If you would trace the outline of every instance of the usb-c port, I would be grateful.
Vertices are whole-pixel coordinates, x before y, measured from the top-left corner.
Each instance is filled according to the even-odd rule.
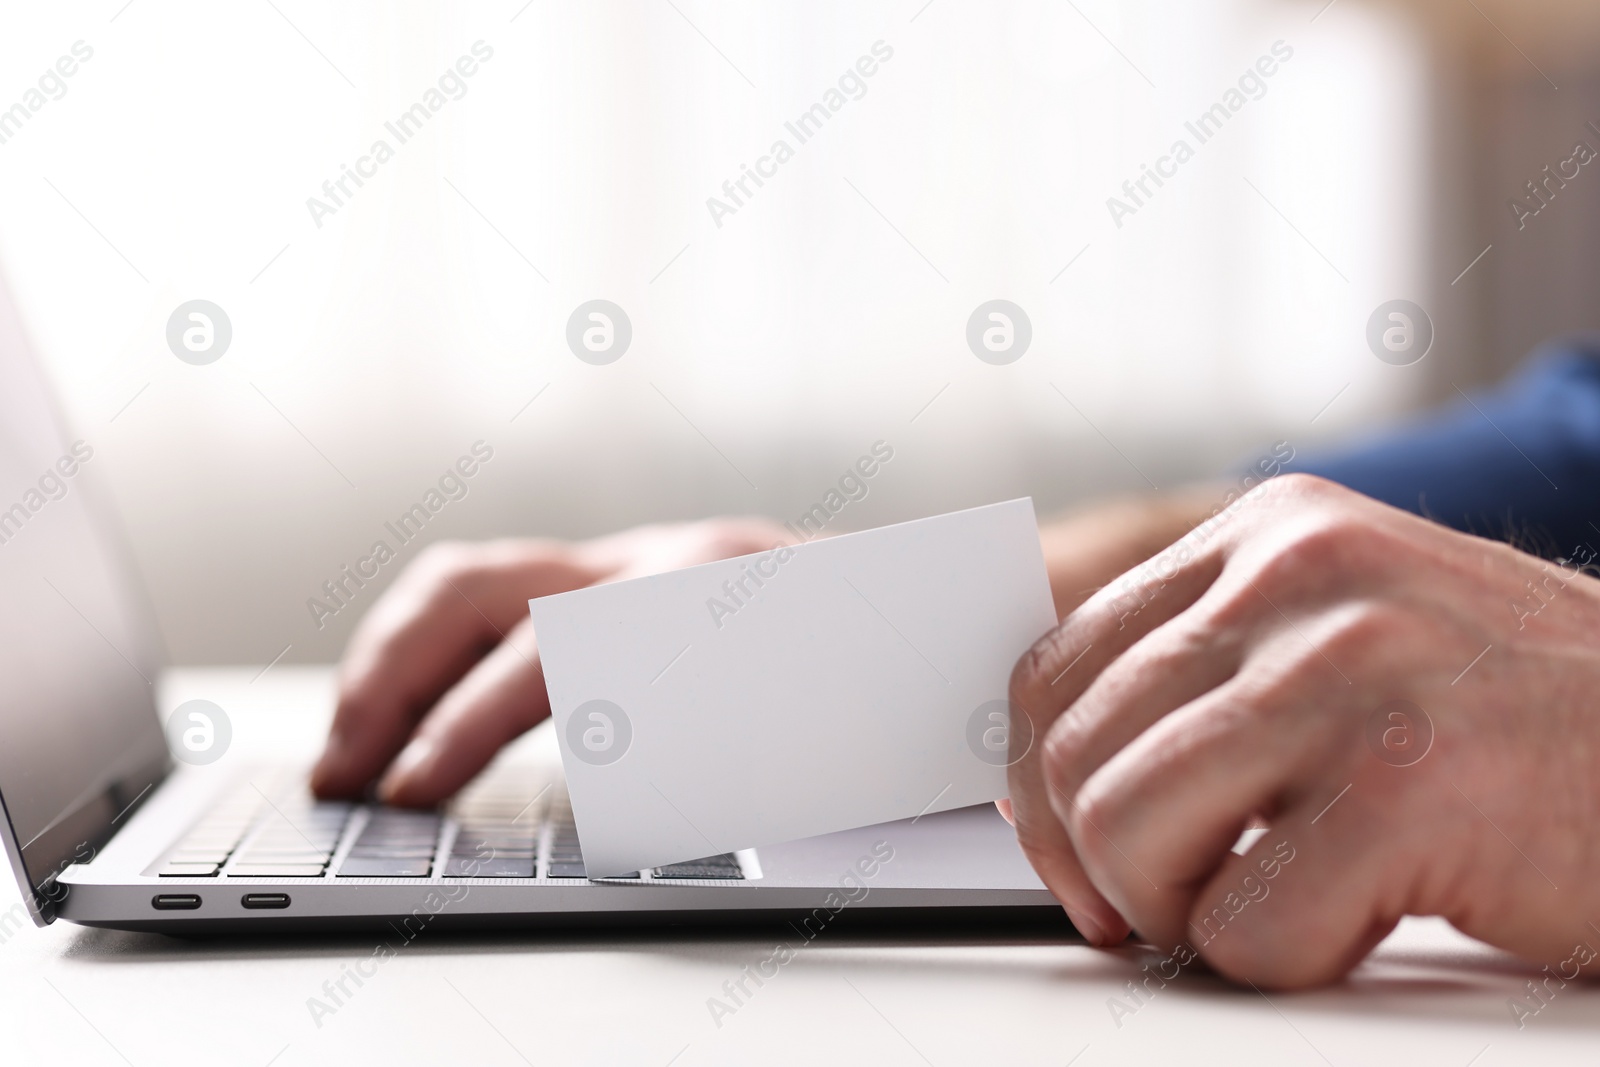
[[[157,894],[152,899],[152,906],[158,910],[193,910],[201,907],[201,897],[197,894]]]
[[[288,894],[282,893],[250,893],[242,896],[241,903],[244,908],[251,909],[280,909],[287,908],[290,904],[290,898]]]

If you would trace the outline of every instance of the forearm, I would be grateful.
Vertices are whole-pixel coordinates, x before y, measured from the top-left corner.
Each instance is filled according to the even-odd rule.
[[[1280,469],[1318,474],[1374,498],[1468,532],[1512,540],[1531,551],[1552,556],[1575,556],[1600,541],[1600,368],[1600,340],[1553,346],[1503,386],[1334,452],[1285,462]],[[1081,508],[1041,523],[1040,533],[1057,612],[1063,618],[1100,587],[1160,552],[1231,501],[1240,488],[1218,482],[1159,493],[1119,498]]]
[[[1600,497],[1600,342],[1589,340],[1549,346],[1508,382],[1468,399],[1464,393],[1454,404],[1322,455],[1300,457],[1287,468],[1320,475],[1377,499],[1463,531],[1512,542],[1546,556],[1572,556],[1587,543],[1600,544],[1596,529],[1596,502]]]

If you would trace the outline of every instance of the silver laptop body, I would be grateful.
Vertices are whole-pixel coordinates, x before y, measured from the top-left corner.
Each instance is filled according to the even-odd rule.
[[[313,801],[295,770],[254,766],[226,776],[172,762],[156,706],[155,685],[163,661],[153,617],[96,482],[95,441],[69,436],[4,289],[0,288],[0,811],[6,851],[36,924],[62,919],[82,925],[195,934],[249,930],[382,928],[407,941],[425,928],[783,921],[807,941],[844,916],[1039,922],[1071,929],[1019,851],[1010,828],[988,805],[599,880],[587,879],[560,776],[500,763],[440,812],[420,812]]]

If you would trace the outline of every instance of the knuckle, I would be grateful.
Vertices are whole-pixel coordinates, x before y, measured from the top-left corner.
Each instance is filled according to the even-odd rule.
[[[1285,532],[1267,552],[1256,568],[1254,581],[1264,589],[1290,591],[1340,582],[1344,576],[1371,573],[1391,562],[1398,547],[1393,537],[1366,519],[1355,515],[1319,515]]]
[[[1050,731],[1041,747],[1042,777],[1052,806],[1076,842],[1088,824],[1085,819],[1099,819],[1092,811],[1085,812],[1085,776],[1093,769],[1085,762],[1081,731],[1076,725],[1063,721]]]
[[[1116,660],[1102,675],[1102,684],[1119,688],[1152,678],[1166,677],[1192,664],[1198,657],[1215,654],[1231,635],[1225,628],[1218,627],[1202,614],[1177,617],[1165,623]]]
[[[1338,567],[1343,557],[1351,550],[1353,540],[1360,534],[1343,522],[1323,520],[1303,525],[1284,540],[1268,558],[1261,574],[1262,579],[1276,584],[1285,579],[1297,579],[1308,573],[1321,574]]]
[[[773,547],[782,540],[763,523],[752,519],[723,519],[707,521],[698,525],[696,533],[701,542],[701,551],[710,558],[720,559],[743,555]]]
[[[1008,691],[1013,702],[1031,711],[1044,710],[1042,706],[1049,694],[1050,680],[1058,669],[1064,649],[1066,623],[1060,623],[1044,634],[1025,651],[1014,666],[1009,680]]]
[[[1022,655],[1013,667],[1008,684],[1008,692],[1014,702],[1026,705],[1035,692],[1036,680],[1041,671],[1040,664],[1041,659],[1040,642],[1034,642]]]
[[[457,563],[461,577],[473,578],[493,574],[519,587],[529,576],[571,572],[577,575],[598,575],[572,543],[550,538],[508,538],[488,542],[482,545],[466,545],[467,552]]]
[[[428,584],[440,584],[469,572],[476,566],[482,551],[480,547],[467,542],[457,541],[440,541],[429,545],[418,554],[410,569],[411,573]]]
[[[1113,848],[1105,828],[1114,825],[1120,805],[1112,794],[1105,789],[1097,788],[1091,778],[1074,796],[1064,819],[1068,832],[1081,859],[1092,868],[1111,861]]]
[[[515,584],[531,572],[541,573],[553,567],[585,571],[568,544],[552,539],[501,539],[487,542],[443,541],[429,546],[421,552],[407,573],[411,588],[436,601],[455,596],[460,591],[470,592],[493,575]]]
[[[1071,846],[1065,835],[1065,829],[1055,818],[1053,814],[1048,812],[1041,816],[1036,813],[1029,817],[1019,814],[1015,828],[1018,846],[1032,865],[1042,872],[1058,865],[1071,855]]]
[[[1070,822],[1069,816],[1076,816],[1081,813],[1085,783],[1079,773],[1079,761],[1082,750],[1079,730],[1069,719],[1058,720],[1047,734],[1041,748],[1042,773],[1052,804],[1062,816],[1064,822]]]
[[[1041,744],[1040,752],[1047,783],[1059,797],[1072,797],[1078,786],[1072,773],[1076,755],[1081,749],[1081,732],[1074,716],[1066,713],[1051,726]]]
[[[1315,475],[1298,472],[1287,472],[1265,480],[1253,492],[1263,497],[1299,500],[1325,500],[1350,492],[1336,483]]]
[[[1409,616],[1402,611],[1370,601],[1358,601],[1336,611],[1320,641],[1326,654],[1337,663],[1367,663],[1405,645],[1404,637],[1411,631]]]
[[[473,556],[508,565],[554,557],[558,558],[568,554],[571,546],[566,542],[554,538],[536,537],[497,538],[479,545],[469,543],[455,543],[470,550]]]

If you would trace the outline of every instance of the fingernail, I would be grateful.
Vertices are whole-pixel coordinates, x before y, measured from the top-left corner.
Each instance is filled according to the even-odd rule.
[[[1106,934],[1103,928],[1096,922],[1085,914],[1068,907],[1064,908],[1073,925],[1091,945],[1099,946],[1106,941]]]
[[[416,776],[423,765],[433,757],[436,747],[430,739],[418,736],[410,742],[395,759],[381,781],[378,790],[379,798],[385,802],[390,802],[411,779]]]

